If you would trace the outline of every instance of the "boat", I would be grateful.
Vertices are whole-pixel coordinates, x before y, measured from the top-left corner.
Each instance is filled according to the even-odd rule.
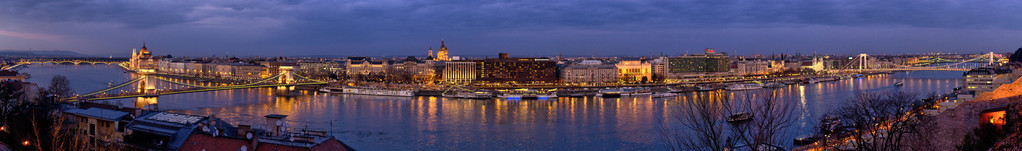
[[[625,88],[619,89],[622,91],[620,91],[622,96],[637,96],[648,95],[652,95],[652,91],[648,88],[640,87],[638,88]]]
[[[728,90],[734,91],[749,90],[760,89],[764,87],[760,84],[754,83],[747,83],[745,84],[733,84],[728,86],[727,89]]]
[[[808,84],[812,84],[819,83],[820,81],[814,78],[811,78],[807,80],[806,83]]]
[[[899,87],[900,87],[904,85],[902,82],[898,82],[896,83],[892,86]]]
[[[654,93],[653,92],[652,97],[657,98],[668,97],[672,97],[677,96],[677,94],[668,92],[657,92],[659,93]]]
[[[618,98],[622,96],[621,93],[621,91],[617,89],[602,89],[604,90],[600,90],[599,96],[605,98]]]
[[[739,112],[741,113],[732,114],[732,115],[728,117],[727,121],[730,123],[741,123],[751,121],[753,117],[753,115],[747,112]]]
[[[594,96],[598,94],[598,90],[590,90],[586,89],[584,90],[560,90],[556,93],[558,97],[577,97]]]
[[[414,92],[411,90],[389,89],[380,88],[358,87],[343,87],[341,93],[346,94],[372,95],[387,96],[395,96],[410,97],[414,96]]]
[[[340,93],[344,90],[340,89],[339,89],[331,87],[324,87],[320,89],[319,88],[319,92],[330,93]]]
[[[823,137],[819,135],[805,135],[796,138],[793,140],[793,144],[798,146],[802,146],[811,144],[823,139]]]
[[[450,93],[446,93],[441,96],[445,97],[452,98],[475,99],[490,99],[494,98],[493,94],[489,92],[483,91],[457,91]]]
[[[778,88],[785,87],[786,85],[782,83],[776,82],[772,82],[774,83],[770,83],[763,86],[765,88]]]
[[[499,97],[509,99],[540,99],[557,98],[556,92],[543,92],[535,90],[523,89],[517,89],[519,90],[515,90],[503,92],[499,95]]]
[[[715,88],[708,86],[697,86],[697,91],[712,91],[716,90]]]

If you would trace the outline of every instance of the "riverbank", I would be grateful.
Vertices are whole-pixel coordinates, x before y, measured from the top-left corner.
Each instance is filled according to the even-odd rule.
[[[942,150],[953,150],[957,145],[961,145],[962,141],[966,135],[979,126],[980,120],[980,113],[986,110],[1008,107],[1013,104],[1022,103],[1022,78],[1020,78],[1011,84],[1002,85],[992,92],[984,93],[977,97],[972,101],[965,102],[953,109],[946,110],[935,117],[930,122],[926,123],[922,129],[930,131],[924,135],[929,141],[923,145],[934,147],[931,149]]]

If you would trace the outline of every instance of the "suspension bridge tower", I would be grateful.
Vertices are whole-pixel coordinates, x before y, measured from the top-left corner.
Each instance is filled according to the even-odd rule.
[[[138,93],[143,94],[143,96],[136,98],[135,107],[138,108],[148,110],[157,110],[157,99],[158,95],[156,89],[155,83],[149,79],[151,79],[150,75],[156,72],[152,69],[140,69],[136,72],[140,77],[140,81],[138,81],[138,85],[137,90]]]
[[[994,54],[993,52],[989,52],[988,54],[989,58],[989,63],[987,64],[991,66],[995,65],[994,62]]]
[[[277,83],[281,84],[281,85],[277,87],[277,91],[278,95],[280,95],[289,96],[293,91],[295,87],[296,82],[295,79],[293,72],[294,66],[286,65],[280,65],[278,71],[280,72],[278,77],[277,79]]]
[[[859,68],[860,70],[864,69],[868,69],[868,64],[867,60],[868,58],[868,54],[862,53],[864,54],[859,54]]]

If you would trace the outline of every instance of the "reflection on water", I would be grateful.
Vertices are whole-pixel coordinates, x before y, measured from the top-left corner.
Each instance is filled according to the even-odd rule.
[[[305,95],[297,97],[273,97],[273,88],[253,88],[162,96],[158,97],[158,109],[183,113],[202,115],[214,114],[234,124],[253,124],[256,128],[265,114],[285,114],[294,127],[328,130],[354,148],[368,150],[479,150],[490,149],[513,150],[661,150],[656,128],[659,121],[670,120],[673,105],[680,101],[693,101],[695,93],[669,98],[632,97],[614,98],[562,98],[546,100],[473,100],[430,97],[391,97],[326,94],[304,91]],[[876,91],[903,90],[924,94],[934,92],[947,92],[959,85],[962,72],[944,71],[918,71],[909,73],[901,73],[805,85],[794,85],[777,89],[779,94],[797,101],[800,112],[805,113],[795,125],[798,130],[792,133],[807,133],[821,114],[841,104],[856,91]],[[72,81],[72,86],[80,93],[89,92],[105,88],[110,81],[118,83],[132,79],[131,75],[112,67],[82,65],[36,66],[21,70],[32,74],[30,81],[47,85],[50,76],[60,73],[76,73],[67,75]],[[137,99],[123,99],[104,102],[130,106],[136,103]],[[166,82],[156,82],[158,89],[182,88]],[[218,84],[176,79],[169,79],[175,82],[208,85]],[[735,97],[745,97],[755,95],[749,92],[725,92]],[[897,82],[904,82],[904,87],[891,86]]]

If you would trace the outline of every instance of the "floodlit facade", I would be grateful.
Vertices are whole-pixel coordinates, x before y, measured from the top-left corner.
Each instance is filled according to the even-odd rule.
[[[625,82],[638,82],[647,81],[651,80],[652,76],[652,65],[648,62],[637,60],[630,60],[628,61],[621,61],[615,65],[617,69],[618,73],[617,74],[620,81]]]
[[[616,66],[612,65],[603,64],[597,60],[586,60],[576,64],[569,65],[563,68],[561,72],[561,81],[564,83],[597,84],[604,83],[613,83],[618,81],[618,71]]]
[[[443,78],[444,82],[451,83],[468,83],[476,80],[477,74],[476,68],[477,62],[461,61],[452,61],[450,62],[445,62],[445,67],[443,71]]]

